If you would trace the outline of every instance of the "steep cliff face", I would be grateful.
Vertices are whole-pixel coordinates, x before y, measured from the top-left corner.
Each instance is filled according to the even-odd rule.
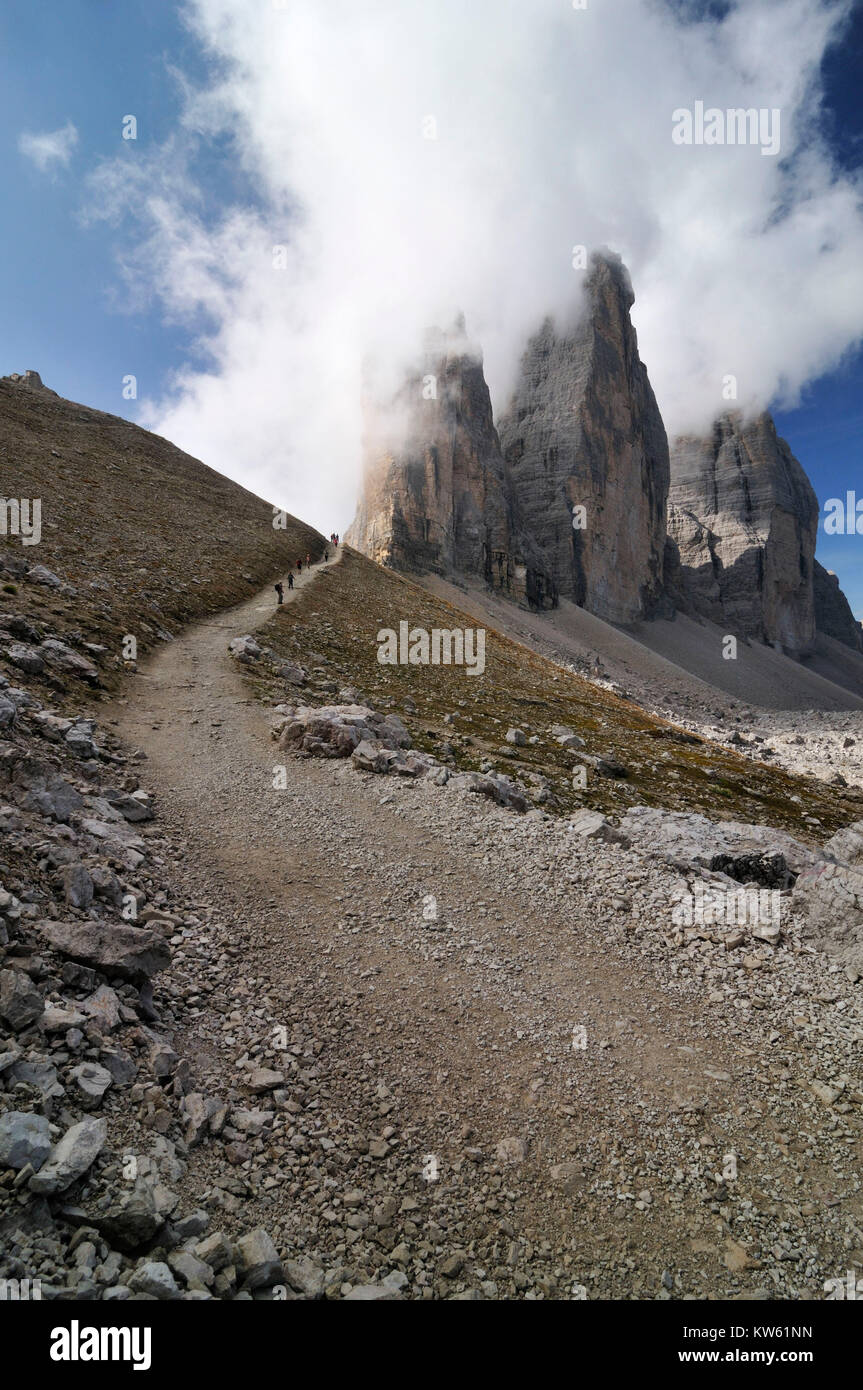
[[[618,623],[650,615],[661,601],[669,466],[666,434],[645,367],[641,362],[629,311],[634,299],[628,273],[618,257],[605,252],[593,256],[587,277],[585,311],[574,328],[564,330],[549,319],[527,345],[515,394],[498,424],[502,449],[525,527],[546,556],[558,591],[597,615]]]
[[[431,331],[427,336],[423,358],[391,401],[365,401],[364,481],[357,513],[345,539],[376,562],[398,569],[475,575],[512,596],[542,607],[556,600],[540,553],[524,533],[509,488],[479,350],[468,341],[461,319],[450,332]]]
[[[791,654],[810,650],[815,636],[814,559],[819,504],[807,477],[766,412],[747,424],[736,411],[719,417],[709,438],[682,437],[672,443],[666,575],[668,586],[679,605],[727,626],[729,631],[780,645]]]
[[[855,619],[849,603],[839,586],[838,577],[814,560],[814,590],[815,624],[817,630],[857,651],[863,651],[863,631],[859,622]]]

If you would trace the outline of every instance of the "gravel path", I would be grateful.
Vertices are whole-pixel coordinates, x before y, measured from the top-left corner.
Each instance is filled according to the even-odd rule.
[[[233,1147],[213,1141],[191,1151],[187,1188],[218,1187],[225,1212],[276,1230],[288,1244],[344,1269],[343,1290],[395,1270],[406,1297],[820,1297],[821,1279],[844,1275],[849,1249],[863,1255],[859,1105],[827,1112],[805,1087],[810,1076],[834,1077],[860,1049],[860,991],[830,977],[829,1002],[816,1002],[828,965],[790,940],[751,969],[706,938],[668,942],[674,871],[612,845],[574,843],[566,825],[537,812],[521,817],[447,789],[360,774],[347,763],[289,759],[286,788],[276,789],[269,713],[253,699],[226,645],[272,615],[272,591],[188,629],[147,660],[130,697],[113,709],[120,735],[147,755],[145,775],[175,848],[172,872],[201,922],[183,931],[167,984],[184,1054],[211,1093],[224,1095],[254,1066],[289,1071],[295,1100]],[[729,1153],[741,1166],[728,1178]]]

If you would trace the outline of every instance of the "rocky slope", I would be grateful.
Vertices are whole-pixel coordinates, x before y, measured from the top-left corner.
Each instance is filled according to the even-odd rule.
[[[625,625],[679,611],[711,620],[729,633],[773,645],[794,657],[818,658],[817,632],[861,652],[863,636],[835,579],[814,561],[819,506],[808,479],[767,413],[747,422],[735,411],[718,418],[709,436],[677,438],[671,453],[629,316],[634,297],[628,275],[618,256],[602,251],[591,258],[581,310],[569,323],[546,322],[526,347],[516,390],[495,431],[479,350],[467,340],[461,321],[449,333],[430,332],[424,357],[391,402],[367,402],[366,464],[362,494],[348,540],[366,555],[397,570],[480,579],[505,595],[542,610],[565,598],[606,621]]]
[[[38,393],[38,385],[7,384],[0,440],[23,471],[3,475],[5,492],[43,497],[47,525],[37,548],[6,539],[0,622],[0,1279],[40,1280],[42,1298],[74,1301],[307,1299],[822,1298],[827,1282],[863,1266],[861,1016],[863,930],[858,789],[821,786],[700,741],[489,630],[484,671],[377,661],[380,623],[464,627],[467,615],[354,553],[308,573],[282,609],[243,577],[322,543],[292,518],[273,533],[270,508],[143,431]],[[686,922],[686,904],[706,886],[723,894],[766,880],[782,884],[781,923]],[[125,626],[154,646],[140,675],[117,646]],[[129,546],[155,559],[147,578],[125,563]],[[196,525],[177,530],[175,515],[190,505]],[[158,640],[185,615],[204,620]]]
[[[584,311],[573,327],[547,321],[527,346],[514,396],[498,423],[503,454],[511,473],[515,497],[531,536],[547,557],[558,592],[611,622],[627,622],[652,614],[661,600],[668,483],[668,452],[666,435],[628,313],[635,300],[628,275],[618,256],[603,252],[592,257],[586,285]]]
[[[814,563],[814,606],[816,630],[859,652],[863,650],[863,630],[860,623],[855,619],[849,603],[839,586],[839,580],[836,574],[825,569],[816,559]]]
[[[487,670],[475,680],[427,667],[387,668],[377,664],[372,616],[453,625],[456,617],[403,580],[349,556],[235,650],[255,690],[278,705],[272,730],[287,767],[285,824],[304,828],[290,871],[313,884],[299,948],[323,991],[353,989],[352,1016],[366,1009],[374,1078],[383,1053],[388,1129],[368,1141],[383,1188],[412,1194],[365,1226],[350,1255],[368,1269],[367,1241],[387,1246],[409,1297],[562,1297],[575,1276],[592,1297],[820,1297],[837,1264],[857,1269],[861,1259],[859,1160],[863,1095],[854,1050],[860,1038],[861,914],[856,908],[842,934],[856,866],[843,839],[842,864],[821,873],[842,836],[821,850],[766,829],[609,799],[611,819],[587,810],[563,817],[555,778],[557,757],[593,755],[588,795],[601,783],[641,791],[651,764],[666,783],[705,748],[660,738],[643,758],[635,729],[627,778],[595,767],[604,750],[624,756],[616,741],[625,708],[599,690],[581,707],[582,682],[558,670],[539,680],[540,663],[523,649],[489,634]],[[704,889],[724,897],[751,871],[799,877],[800,891],[783,888],[781,917],[765,924],[686,919],[686,903]],[[239,827],[263,798],[252,752],[248,803],[235,795],[236,764],[224,759],[228,817]],[[317,1219],[317,1235],[337,1257],[352,1222],[333,1200]],[[824,836],[803,783],[783,801],[804,835]],[[275,811],[267,806],[241,860],[266,858]],[[416,1173],[432,1157],[442,1180],[424,1204]],[[405,1066],[403,1037],[412,1035],[417,1010],[423,1010],[423,1042]],[[320,1060],[330,1094],[343,1049],[326,1049]],[[674,777],[674,807],[693,804],[694,785]],[[279,1156],[285,1144],[274,1125],[266,1145]],[[340,862],[348,887],[334,886],[333,862]],[[825,810],[843,795],[821,788]],[[581,1020],[587,1046],[569,1040]],[[721,1176],[729,1152],[742,1162]],[[182,794],[191,816],[195,789]],[[261,932],[273,937],[272,909]]]
[[[780,645],[786,652],[804,654],[812,648],[816,631],[813,575],[818,516],[818,501],[805,473],[766,413],[747,423],[736,411],[721,416],[707,438],[681,437],[672,442],[668,521],[667,583],[679,606],[725,625],[729,632]]]
[[[103,717],[103,701],[137,670],[137,658],[189,621],[254,591],[324,544],[317,532],[285,515],[274,528],[273,508],[167,443],[130,423],[63,400],[31,373],[0,381],[0,493],[42,508],[40,533],[30,545],[7,524],[0,564],[0,1278],[39,1282],[42,1299],[257,1297],[281,1281],[284,1297],[297,1296],[272,1241],[263,1228],[250,1229],[228,1189],[215,1198],[183,1181],[203,1124],[218,1122],[199,1091],[190,1057],[175,1050],[173,1039],[190,1003],[174,958],[188,953],[195,934],[210,961],[215,943],[204,913],[178,891],[172,848],[157,823],[139,752],[120,744]],[[227,923],[222,960],[234,952]],[[234,1121],[245,1107],[238,1091]]]
[[[541,607],[555,599],[538,554],[519,527],[505,473],[479,350],[468,339],[461,319],[447,332],[433,330],[428,333],[423,358],[391,401],[365,400],[364,479],[357,515],[346,539],[373,560],[398,569],[478,575],[494,587]]]
[[[135,636],[139,654],[167,636],[176,626],[242,598],[310,552],[316,557],[323,551],[323,538],[312,528],[284,514],[275,517],[273,507],[159,437],[125,420],[63,399],[28,373],[26,377],[0,379],[0,496],[41,502],[41,537],[36,545],[25,545],[19,535],[1,536],[0,618],[16,611],[35,621],[49,616],[55,629],[77,633],[73,647],[90,639],[103,645],[101,679],[110,685],[125,666],[123,637]]]

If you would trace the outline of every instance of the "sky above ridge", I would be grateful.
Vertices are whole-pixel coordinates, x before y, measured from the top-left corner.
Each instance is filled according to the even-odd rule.
[[[0,12],[0,171],[4,189],[0,374],[34,368],[60,394],[138,421],[326,532],[345,529],[353,513],[361,446],[360,379],[364,361],[395,373],[412,354],[424,326],[464,310],[470,335],[482,344],[495,408],[503,408],[526,337],[547,313],[564,314],[578,303],[582,275],[577,248],[607,245],[622,255],[632,275],[639,342],[669,433],[703,428],[724,407],[772,408],[779,428],[808,473],[821,503],[863,490],[863,208],[863,6],[841,0],[741,0],[740,4],[650,3],[646,0],[367,0],[119,0],[67,0],[47,6],[7,0]],[[863,535],[826,535],[821,527],[817,552],[863,618]],[[708,114],[753,107],[760,118],[742,143]]]

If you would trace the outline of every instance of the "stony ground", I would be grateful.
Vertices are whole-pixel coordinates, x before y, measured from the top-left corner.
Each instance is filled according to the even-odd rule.
[[[697,811],[723,783],[762,825],[787,791],[783,822],[813,846],[859,815],[859,795],[745,762],[746,750],[687,745],[623,702],[490,635],[492,659],[511,653],[508,684],[492,664],[485,696],[423,681],[386,683],[365,634],[405,599],[346,559],[312,569],[277,615],[271,588],[176,633],[121,680],[114,648],[72,623],[82,575],[44,582],[19,574],[5,600],[0,697],[0,1279],[41,1279],[44,1298],[824,1298],[826,1281],[863,1271],[861,974],[820,953],[787,894],[781,935],[675,924],[674,906],[697,872],[606,838],[584,838],[572,829],[571,752],[558,742],[558,720],[577,724],[588,756],[628,758],[627,776],[588,783],[612,817],[640,798]],[[415,779],[363,772],[349,759],[302,758],[273,741],[275,702],[327,704],[361,699],[401,716],[440,773]],[[521,781],[530,809],[523,815],[458,786],[469,772]],[[255,632],[263,658],[239,663],[227,644]],[[516,705],[525,742],[506,740]],[[197,615],[219,602],[203,584]]]
[[[188,1189],[221,1191],[225,1224],[266,1224],[281,1251],[310,1257],[332,1296],[387,1279],[409,1297],[822,1297],[824,1281],[862,1262],[860,989],[788,928],[779,948],[727,947],[719,932],[675,933],[669,915],[680,874],[612,845],[579,842],[566,823],[538,809],[524,817],[441,786],[359,773],[348,763],[292,758],[285,788],[272,786],[282,756],[269,740],[269,717],[225,647],[269,616],[267,603],[256,602],[198,626],[158,654],[117,716],[122,738],[147,752],[147,778],[176,843],[171,871],[201,920],[182,929],[179,956],[166,983],[178,1021],[174,1043],[214,1102],[235,1106],[255,1068],[276,1074],[243,1127],[230,1125],[189,1152]]]

